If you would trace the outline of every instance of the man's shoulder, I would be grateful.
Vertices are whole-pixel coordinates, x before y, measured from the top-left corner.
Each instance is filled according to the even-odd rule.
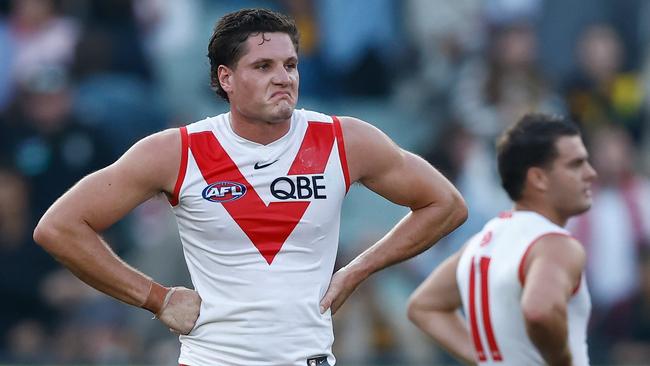
[[[311,110],[303,109],[295,109],[293,115],[299,119],[303,119],[308,122],[332,123],[336,118],[335,116],[331,116],[323,113]]]
[[[179,124],[176,128],[187,128],[188,133],[192,133],[207,130],[213,128],[217,124],[223,121],[229,121],[229,113],[225,112],[220,114],[212,116],[205,117],[199,120],[191,121],[184,121]]]
[[[175,153],[180,151],[179,147],[181,142],[181,138],[178,129],[170,128],[169,129],[163,130],[150,135],[144,138],[134,145],[132,149],[141,153],[153,153],[154,156],[161,156],[170,153]]]

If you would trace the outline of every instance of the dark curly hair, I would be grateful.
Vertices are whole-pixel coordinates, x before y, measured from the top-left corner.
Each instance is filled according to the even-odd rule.
[[[299,48],[299,34],[294,20],[285,15],[265,9],[244,9],[224,15],[217,23],[208,45],[208,56],[210,63],[211,86],[220,97],[229,102],[227,93],[222,89],[218,77],[218,66],[223,65],[233,68],[245,52],[244,45],[250,35],[261,33],[281,32],[289,35],[297,53]]]
[[[521,199],[528,169],[532,167],[545,167],[552,163],[558,154],[555,144],[560,137],[580,135],[580,131],[577,125],[572,121],[563,117],[544,114],[527,114],[502,134],[497,143],[497,154],[498,168],[501,179],[502,186],[513,201]]]

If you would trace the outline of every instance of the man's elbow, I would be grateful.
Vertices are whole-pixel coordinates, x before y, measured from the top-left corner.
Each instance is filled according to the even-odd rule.
[[[461,194],[455,189],[453,189],[448,196],[448,199],[445,200],[445,207],[448,212],[448,217],[451,225],[454,229],[458,227],[464,223],[467,219],[468,215],[468,209],[465,201]]]
[[[420,328],[423,328],[426,323],[438,312],[421,294],[418,295],[417,293],[410,296],[407,305],[407,316],[410,321],[414,324]]]
[[[529,302],[522,304],[522,311],[524,320],[529,327],[544,327],[554,322],[558,318],[562,318],[565,313],[566,315],[566,304],[558,301],[552,302],[545,302],[539,301],[533,302]]]
[[[57,238],[59,237],[60,230],[55,223],[45,217],[43,217],[40,221],[35,228],[33,232],[33,239],[35,243],[39,245],[48,252],[52,252],[59,241]]]
[[[418,324],[421,317],[422,312],[422,308],[418,298],[412,295],[409,299],[407,306],[407,316],[409,320],[413,323],[417,325]]]

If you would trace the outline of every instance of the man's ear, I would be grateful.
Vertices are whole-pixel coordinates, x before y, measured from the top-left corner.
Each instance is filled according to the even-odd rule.
[[[544,192],[548,190],[549,179],[547,173],[543,168],[537,167],[532,167],[527,170],[526,179],[530,187],[535,190]]]
[[[232,92],[232,78],[233,74],[232,70],[228,67],[224,65],[219,65],[217,72],[220,85],[223,90],[228,94]]]

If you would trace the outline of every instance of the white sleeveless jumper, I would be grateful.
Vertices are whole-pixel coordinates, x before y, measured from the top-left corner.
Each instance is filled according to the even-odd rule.
[[[330,365],[336,363],[332,354],[333,332],[330,312],[320,315],[319,303],[328,287],[332,275],[338,243],[341,204],[350,184],[340,124],[336,118],[305,110],[297,110],[293,113],[289,133],[266,146],[243,139],[233,132],[228,113],[200,121],[181,128],[183,155],[178,180],[171,201],[177,220],[185,257],[194,287],[202,298],[200,314],[195,327],[189,335],[179,337],[182,344],[179,363],[192,366],[215,365],[306,365],[307,360],[315,356],[326,356]]]
[[[459,261],[457,269],[457,279],[462,299],[464,311],[480,365],[545,365],[544,361],[537,349],[528,337],[520,303],[524,280],[523,264],[529,250],[539,238],[551,234],[570,235],[567,231],[539,214],[529,211],[515,211],[501,215],[489,221],[482,230],[469,241]],[[589,365],[586,340],[586,332],[591,306],[590,299],[583,273],[580,284],[567,306],[569,346],[573,357],[573,365],[580,366]]]

